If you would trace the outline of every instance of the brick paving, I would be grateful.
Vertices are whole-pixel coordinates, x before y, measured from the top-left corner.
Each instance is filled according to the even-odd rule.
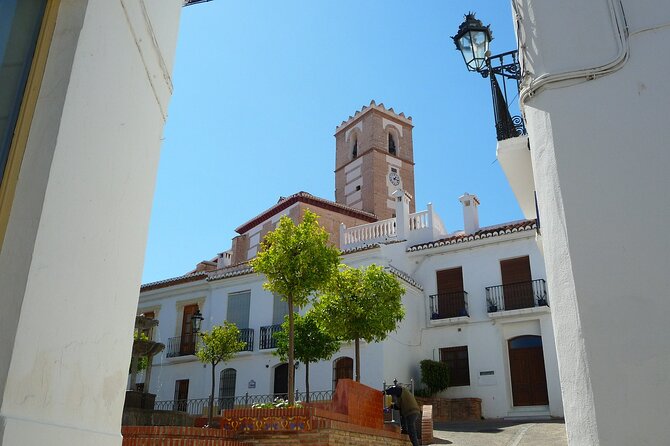
[[[434,423],[434,440],[432,445],[474,446],[567,446],[567,441],[565,427],[562,420],[541,421],[529,420],[510,421],[486,420],[486,421],[462,423]]]

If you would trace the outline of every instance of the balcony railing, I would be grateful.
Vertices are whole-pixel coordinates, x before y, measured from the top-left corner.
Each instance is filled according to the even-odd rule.
[[[273,402],[275,398],[285,398],[286,394],[249,395],[248,393],[242,396],[216,397],[214,400],[215,410],[221,410],[252,406],[252,404]],[[192,415],[200,415],[205,414],[209,405],[209,398],[200,398],[198,399],[170,400],[162,401],[156,401],[154,405],[154,410],[161,410],[185,412]],[[334,393],[332,390],[309,392],[309,402],[331,401]],[[296,390],[296,400],[304,402],[307,400],[307,393]]]
[[[431,320],[436,320],[459,317],[465,316],[469,315],[468,311],[467,298],[468,293],[464,291],[459,292],[442,293],[429,296],[430,300],[431,316]]]
[[[189,355],[195,355],[196,347],[200,339],[197,334],[189,334],[189,335],[173,337],[168,339],[166,351],[166,357],[170,358],[173,357],[177,357]]]
[[[273,334],[281,330],[281,324],[277,324],[273,325],[260,327],[259,340],[259,350],[276,348],[277,347],[275,338],[274,338]]]
[[[548,298],[546,290],[546,284],[544,279],[537,279],[531,281],[514,283],[488,287],[486,289],[487,304],[489,313],[518,309],[535,307],[548,306]]]
[[[254,329],[249,328],[240,329],[240,336],[239,340],[246,343],[244,347],[239,351],[253,351],[254,345]]]

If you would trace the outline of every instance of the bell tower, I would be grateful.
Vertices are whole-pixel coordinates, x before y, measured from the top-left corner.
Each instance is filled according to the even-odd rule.
[[[365,106],[337,127],[336,132],[335,198],[336,202],[375,214],[380,220],[393,217],[395,213],[395,200],[392,195],[395,190],[402,189],[414,198],[414,169],[412,131],[413,127],[411,117],[405,117],[404,113],[398,114],[371,100],[370,106]],[[415,212],[415,203],[413,198],[410,203],[410,212]]]

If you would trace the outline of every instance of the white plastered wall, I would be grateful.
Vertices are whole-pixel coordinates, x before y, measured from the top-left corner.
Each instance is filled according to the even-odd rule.
[[[0,275],[2,307],[0,314],[0,442],[2,446],[95,444],[120,446],[120,421],[132,342],[132,334],[162,131],[172,88],[170,74],[181,7],[180,0],[142,2],[62,0],[0,257]]]

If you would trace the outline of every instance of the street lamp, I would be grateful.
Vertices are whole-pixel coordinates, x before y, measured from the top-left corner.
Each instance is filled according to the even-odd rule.
[[[481,73],[486,62],[486,58],[490,55],[489,50],[489,44],[493,37],[489,25],[484,26],[482,22],[475,18],[475,13],[469,12],[465,17],[465,21],[460,25],[457,34],[452,37],[457,49],[461,52],[467,67],[469,71],[476,71]]]
[[[193,335],[197,335],[200,331],[202,322],[204,318],[203,317],[199,309],[197,309],[195,313],[192,315],[191,320],[192,326],[191,326]]]
[[[461,52],[468,71],[476,71],[484,77],[489,77],[491,83],[497,138],[500,141],[526,134],[526,130],[522,117],[518,115],[512,116],[509,111],[508,94],[508,83],[514,86],[509,88],[517,95],[519,91],[519,85],[521,77],[521,70],[518,61],[518,50],[511,51],[491,56],[489,49],[490,41],[494,39],[489,25],[484,26],[482,22],[475,18],[475,13],[466,13],[464,22],[460,24],[458,32],[452,38],[457,49]]]

